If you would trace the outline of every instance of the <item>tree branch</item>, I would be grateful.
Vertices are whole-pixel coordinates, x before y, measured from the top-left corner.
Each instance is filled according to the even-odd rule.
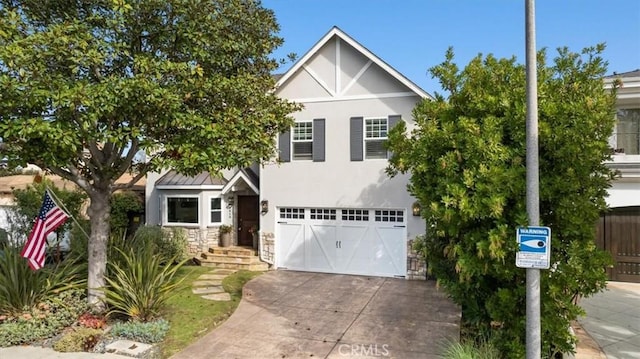
[[[117,173],[119,177],[126,172],[126,170],[130,167],[133,160],[139,148],[139,140],[134,138],[132,141],[131,145],[127,154],[125,158],[120,160],[122,161],[121,162],[116,169],[116,173]]]
[[[148,167],[149,167],[147,163],[141,165],[142,168],[138,171],[138,172],[128,183],[124,184],[114,184],[113,189],[114,187],[114,191],[116,190],[127,189],[132,187],[141,179],[146,175]]]
[[[81,176],[77,168],[71,165],[68,170],[56,167],[57,168],[48,168],[52,173],[64,179],[66,179],[76,184],[82,189],[90,195],[92,191],[91,185],[85,180],[87,179]]]

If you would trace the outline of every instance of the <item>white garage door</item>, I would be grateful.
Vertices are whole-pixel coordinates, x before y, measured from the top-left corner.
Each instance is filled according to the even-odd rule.
[[[279,208],[276,238],[276,266],[280,268],[307,271],[382,276],[406,276],[406,218],[404,210],[392,209],[338,209],[316,208]]]

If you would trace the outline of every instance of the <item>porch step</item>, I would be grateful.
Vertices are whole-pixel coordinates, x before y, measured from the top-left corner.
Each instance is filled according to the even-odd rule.
[[[207,266],[222,269],[234,270],[267,271],[269,267],[267,263],[261,262],[253,249],[245,247],[232,246],[230,247],[213,247],[209,248],[208,252],[201,254],[198,260],[202,266]]]
[[[261,262],[259,260],[253,263],[240,263],[230,262],[232,263],[224,262],[219,262],[209,259],[200,259],[200,266],[212,267],[222,269],[246,270],[253,271],[266,271],[269,269],[269,265],[267,263]]]
[[[235,246],[229,247],[210,247],[207,252],[215,255],[236,256],[255,256],[256,254],[255,250],[250,248]]]
[[[219,254],[203,253],[201,256],[202,259],[207,259],[215,262],[226,263],[249,263],[247,264],[253,263],[260,260],[256,256],[236,255],[227,255]]]

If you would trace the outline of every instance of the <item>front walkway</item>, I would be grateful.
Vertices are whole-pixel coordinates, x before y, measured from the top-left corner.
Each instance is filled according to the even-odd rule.
[[[287,271],[273,271],[258,277],[245,285],[242,302],[232,316],[222,325],[173,357],[173,359],[210,358],[342,358],[354,357],[437,358],[449,341],[457,340],[459,336],[460,311],[432,281],[409,281],[402,279],[311,273]]]
[[[640,283],[608,282],[607,290],[591,297],[582,299],[579,303],[586,312],[586,316],[579,320],[583,328],[595,340],[605,353],[608,359],[617,359],[640,358]]]

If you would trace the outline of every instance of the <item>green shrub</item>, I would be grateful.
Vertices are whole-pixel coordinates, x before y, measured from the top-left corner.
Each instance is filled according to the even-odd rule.
[[[40,340],[55,336],[61,329],[73,324],[81,313],[87,310],[87,306],[86,297],[83,290],[75,289],[61,292],[45,300],[36,306],[18,315],[6,318],[0,325],[0,347],[5,347],[14,345],[27,344]]]
[[[7,247],[4,251],[4,255],[0,256],[0,314],[9,315],[31,308],[53,295],[61,291],[80,287],[85,283],[86,279],[80,276],[81,269],[77,264],[70,260],[59,263],[52,267],[47,266],[37,271],[30,270],[26,260],[20,255],[20,249],[15,247]]]
[[[120,192],[113,195],[110,200],[110,227],[113,232],[124,233],[131,227],[130,219],[135,215],[140,215],[144,209],[143,201],[136,193],[129,191],[125,192]]]
[[[116,248],[120,259],[108,262],[109,273],[106,278],[105,299],[110,308],[109,315],[123,315],[128,318],[144,322],[152,320],[157,317],[164,306],[167,299],[181,282],[173,279],[177,270],[184,264],[185,260],[175,263],[172,258],[162,266],[163,258],[155,254],[153,243],[145,243],[145,245],[134,248],[122,249]]]
[[[81,262],[88,262],[88,240],[87,236],[90,232],[91,229],[89,220],[81,219],[77,219],[77,223],[74,223],[71,229],[69,238],[70,238],[69,244],[70,248],[69,256]]]
[[[186,235],[183,229],[179,228],[163,229],[157,226],[143,226],[138,229],[128,245],[143,246],[147,243],[152,243],[154,247],[154,252],[163,258],[163,262],[168,260],[181,261],[187,257],[187,240]]]
[[[53,345],[53,349],[59,352],[73,352],[90,351],[97,343],[103,333],[101,329],[97,329],[82,327],[78,327],[65,335]]]
[[[513,59],[503,59],[479,55],[463,68],[455,64],[453,50],[447,51],[445,61],[429,70],[439,80],[448,96],[438,96],[432,101],[422,101],[413,111],[415,126],[409,130],[402,121],[388,133],[387,147],[393,153],[387,173],[394,175],[400,173],[410,174],[409,192],[418,200],[427,230],[420,248],[431,273],[462,311],[462,325],[468,327],[472,339],[490,332],[495,338],[494,344],[505,358],[524,358],[526,339],[526,269],[517,267],[514,260],[519,249],[514,233],[517,227],[538,224],[552,228],[550,270],[540,270],[540,323],[542,358],[553,358],[556,352],[572,351],[576,340],[566,329],[582,312],[575,299],[591,295],[606,288],[606,269],[611,263],[609,254],[597,248],[595,241],[596,224],[607,205],[605,196],[616,173],[604,164],[612,158],[609,140],[615,125],[615,94],[618,83],[611,89],[604,89],[602,81],[607,65],[601,55],[605,45],[598,45],[575,53],[563,47],[549,64],[544,49],[537,54],[539,105],[539,221],[531,224],[527,209],[526,142],[525,68]]]
[[[502,359],[499,350],[489,341],[481,341],[478,343],[468,340],[464,340],[460,342],[455,342],[448,345],[443,354],[443,359]]]
[[[149,344],[158,343],[162,341],[166,335],[170,327],[169,322],[163,319],[148,322],[128,321],[130,322],[119,322],[114,324],[110,332],[111,335],[131,340]]]

